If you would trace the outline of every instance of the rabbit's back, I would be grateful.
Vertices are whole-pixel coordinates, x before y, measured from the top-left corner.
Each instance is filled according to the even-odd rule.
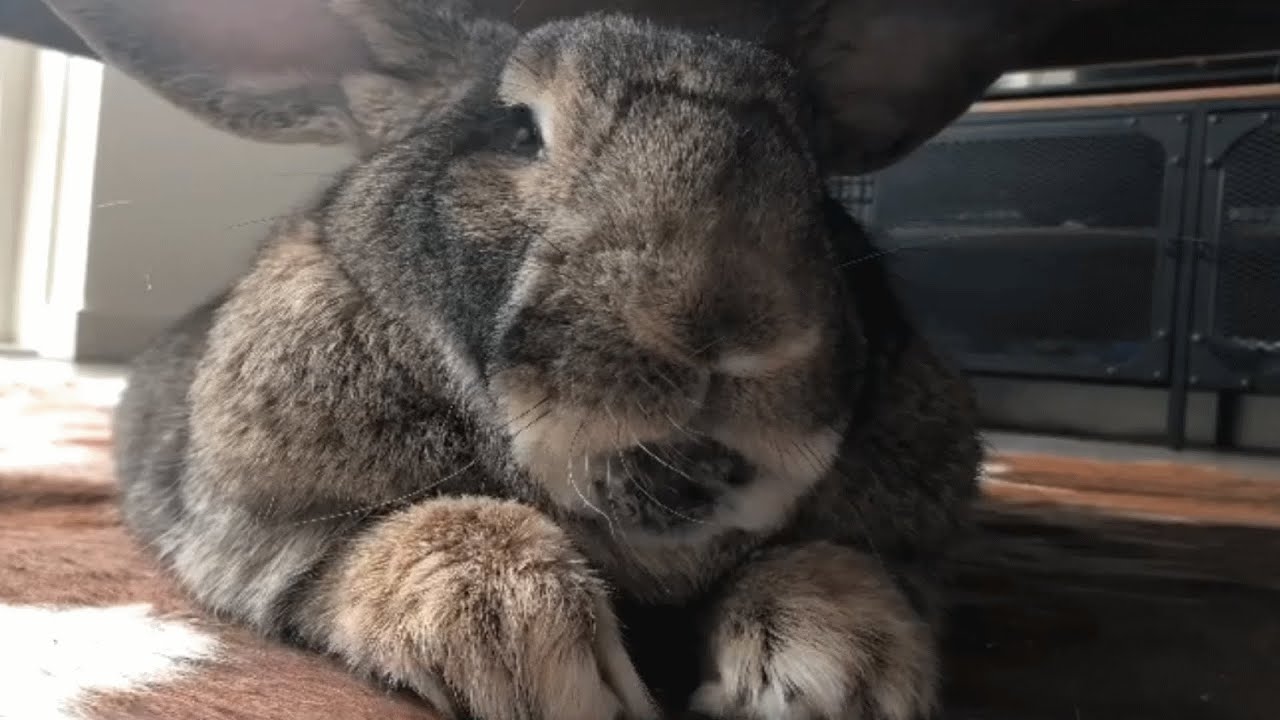
[[[189,411],[188,394],[200,359],[207,345],[207,334],[224,296],[219,296],[189,312],[150,344],[132,363],[129,378],[113,416],[113,446],[116,476],[120,482],[126,521],[144,542],[150,543],[178,522],[183,512],[179,487],[187,464],[186,457],[189,433]]]

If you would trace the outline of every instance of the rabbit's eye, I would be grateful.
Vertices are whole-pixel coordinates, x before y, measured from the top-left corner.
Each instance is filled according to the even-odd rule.
[[[516,106],[508,109],[506,123],[509,131],[503,135],[507,142],[506,150],[519,155],[532,158],[540,156],[543,150],[543,142],[538,128],[531,111],[527,106]]]

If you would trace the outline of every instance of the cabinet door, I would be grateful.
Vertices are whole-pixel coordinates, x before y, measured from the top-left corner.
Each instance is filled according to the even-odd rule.
[[[1189,133],[1186,116],[1175,113],[1089,115],[1044,112],[1013,118],[977,120],[953,127],[876,178],[870,215],[880,243],[889,253],[899,290],[917,321],[937,343],[973,372],[1166,383],[1170,363],[1169,339],[1176,261],[1165,249],[1179,231]]]
[[[1272,109],[1211,113],[1207,119],[1204,185],[1201,216],[1203,242],[1197,255],[1189,375],[1192,386],[1210,389],[1235,389],[1280,392],[1280,105]]]

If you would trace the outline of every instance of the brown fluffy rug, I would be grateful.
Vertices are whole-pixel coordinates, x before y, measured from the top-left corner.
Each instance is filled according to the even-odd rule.
[[[980,537],[966,547],[958,564],[947,647],[949,717],[1000,720],[1271,720],[1280,716],[1280,480],[1244,477],[1205,466],[1122,464],[1023,455],[992,459]],[[413,699],[356,681],[332,661],[265,643],[234,627],[200,615],[120,528],[109,464],[109,408],[118,384],[54,378],[37,381],[0,381],[0,719],[302,720],[431,718]]]

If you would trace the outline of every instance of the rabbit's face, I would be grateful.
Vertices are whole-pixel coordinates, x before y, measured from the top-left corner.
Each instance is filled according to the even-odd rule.
[[[504,66],[494,94],[508,127],[504,148],[461,157],[448,170],[442,215],[469,256],[459,266],[505,266],[508,279],[500,283],[454,282],[449,305],[510,437],[516,458],[559,504],[664,535],[682,526],[762,528],[780,520],[788,505],[830,466],[845,424],[849,359],[840,349],[846,321],[822,215],[823,187],[813,159],[802,97],[788,65],[748,44],[670,33],[619,19],[593,19],[549,26],[524,38]]]

